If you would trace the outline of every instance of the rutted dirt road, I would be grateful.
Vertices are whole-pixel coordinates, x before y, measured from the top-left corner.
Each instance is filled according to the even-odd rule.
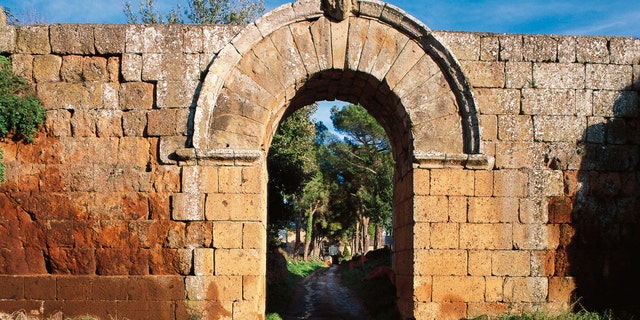
[[[338,266],[334,265],[329,268],[322,268],[313,273],[298,284],[289,305],[289,310],[282,316],[286,320],[299,320],[303,319],[310,320],[334,320],[338,319],[347,320],[355,319],[362,320],[367,320],[371,318],[363,304],[356,294],[349,289],[343,284]]]

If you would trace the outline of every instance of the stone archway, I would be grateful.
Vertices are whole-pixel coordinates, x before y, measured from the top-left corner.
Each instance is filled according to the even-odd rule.
[[[415,268],[426,259],[421,250],[421,224],[417,223],[415,195],[424,191],[422,174],[418,168],[477,168],[489,165],[491,160],[480,154],[480,132],[472,92],[456,60],[428,28],[396,7],[375,1],[354,1],[341,22],[326,15],[318,0],[305,0],[281,6],[250,25],[214,58],[203,84],[197,106],[194,123],[193,149],[179,150],[178,155],[192,166],[182,181],[194,180],[191,195],[173,204],[188,207],[187,212],[194,212],[196,219],[216,220],[229,231],[220,236],[238,241],[217,241],[214,227],[214,248],[195,252],[196,277],[187,281],[187,292],[191,292],[189,285],[203,287],[203,276],[213,276],[208,283],[215,283],[219,277],[239,277],[242,284],[242,300],[233,302],[233,317],[264,314],[264,285],[266,246],[266,155],[273,135],[283,117],[299,108],[316,101],[337,99],[362,104],[384,127],[390,139],[396,163],[394,198],[394,268],[396,275],[400,311],[406,319],[414,316],[417,301],[424,301],[422,284],[430,282]],[[214,264],[199,273],[197,265]]]

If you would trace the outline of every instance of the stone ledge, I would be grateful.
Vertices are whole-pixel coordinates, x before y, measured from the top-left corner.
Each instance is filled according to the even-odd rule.
[[[242,150],[224,149],[206,150],[191,148],[177,149],[175,155],[181,163],[186,165],[203,164],[209,163],[214,164],[241,165],[251,165],[258,164],[262,161],[263,153],[261,150]]]
[[[414,163],[416,163],[419,168],[429,169],[452,168],[462,168],[472,170],[492,170],[495,163],[495,158],[481,154],[452,154],[430,153],[418,153],[414,155]]]

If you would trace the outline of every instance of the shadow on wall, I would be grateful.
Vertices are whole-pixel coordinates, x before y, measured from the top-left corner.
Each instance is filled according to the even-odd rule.
[[[564,199],[568,208],[566,216],[550,214],[551,222],[561,223],[561,246],[556,259],[556,275],[574,276],[576,287],[574,295],[579,304],[575,308],[583,307],[588,310],[601,311],[609,310],[619,315],[640,314],[638,300],[640,289],[640,101],[639,93],[640,83],[636,82],[633,88],[627,88],[622,93],[601,91],[594,93],[594,112],[596,116],[592,118],[577,149],[582,158],[579,170],[565,174],[566,186],[577,186],[566,190],[570,197]],[[603,103],[610,94],[615,102],[607,104]],[[609,110],[599,110],[603,104]]]

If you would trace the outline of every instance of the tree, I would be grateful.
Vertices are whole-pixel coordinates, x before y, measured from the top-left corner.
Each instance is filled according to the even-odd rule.
[[[125,2],[123,11],[127,17],[128,23],[133,24],[139,23],[152,24],[181,24],[186,22],[196,24],[246,24],[253,21],[265,11],[264,0],[188,0],[186,10],[179,4],[174,7],[168,12],[164,13],[159,11],[155,8],[154,0],[142,0],[139,4],[137,13],[133,9],[130,1]]]
[[[376,248],[381,247],[382,241],[382,228],[390,229],[390,223],[392,214],[393,178],[393,161],[385,131],[365,109],[358,105],[349,105],[340,109],[333,107],[331,117],[336,130],[345,135],[344,141],[340,143],[334,142],[331,147],[336,155],[339,179],[342,183],[344,193],[350,196],[351,207],[355,209],[356,217],[353,238],[354,251],[362,253],[367,252],[369,245],[369,225],[372,221],[375,226],[374,243]]]
[[[301,249],[301,231],[306,218],[303,202],[309,200],[304,198],[305,186],[316,177],[318,171],[316,135],[315,125],[311,118],[318,106],[313,105],[294,112],[281,123],[273,138],[267,161],[267,166],[269,174],[268,188],[269,216],[269,228],[284,226],[290,223],[294,225],[296,233],[295,250]]]

